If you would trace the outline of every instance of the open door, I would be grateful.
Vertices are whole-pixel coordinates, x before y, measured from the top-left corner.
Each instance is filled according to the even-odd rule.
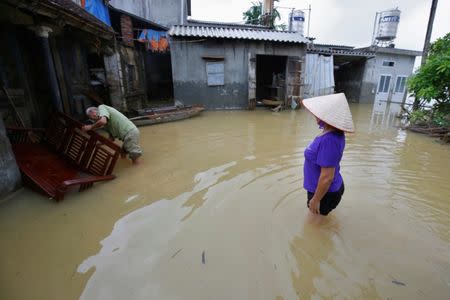
[[[286,84],[287,82],[286,89],[286,95],[287,95],[286,99],[285,106],[290,106],[292,99],[299,100],[301,93],[301,64],[302,62],[298,56],[290,56],[287,61]]]
[[[256,57],[254,54],[250,53],[248,55],[248,108],[251,110],[255,108],[256,104]]]

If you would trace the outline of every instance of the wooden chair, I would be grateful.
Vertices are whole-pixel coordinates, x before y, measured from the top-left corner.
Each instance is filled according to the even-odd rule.
[[[112,174],[115,165],[120,153],[121,148],[108,139],[92,131],[84,133],[81,129],[82,124],[63,113],[56,113],[50,120],[48,127],[44,129],[9,127],[7,129],[17,163],[22,173],[24,182],[32,185],[57,201],[63,200],[65,193],[77,186],[80,192],[92,186],[96,182],[111,180],[116,177]]]

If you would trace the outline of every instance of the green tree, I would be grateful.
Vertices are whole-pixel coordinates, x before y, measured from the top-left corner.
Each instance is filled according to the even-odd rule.
[[[431,46],[430,51],[425,64],[421,66],[419,70],[408,80],[408,88],[416,98],[420,100],[422,105],[425,103],[429,103],[434,100],[436,101],[434,109],[437,113],[446,115],[450,114],[450,92],[449,88],[450,82],[450,33],[447,33],[444,37],[437,39]]]
[[[245,12],[243,14],[243,20],[244,18],[246,24],[259,25],[264,25],[263,22],[262,13],[263,9],[263,5],[261,1],[256,1],[258,2],[252,2],[252,6]],[[276,20],[280,20],[281,16],[279,12],[276,8],[274,8],[270,17],[269,22],[269,26],[273,29],[282,30],[286,30],[286,26],[285,24],[275,25]],[[274,2],[279,2],[279,0],[274,0]]]

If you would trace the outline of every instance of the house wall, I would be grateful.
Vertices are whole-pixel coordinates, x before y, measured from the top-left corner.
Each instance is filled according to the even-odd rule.
[[[404,75],[409,77],[412,74],[415,60],[415,56],[392,54],[376,53],[376,57],[367,60],[361,85],[360,103],[374,103],[378,82],[381,74],[388,74],[392,75],[391,84],[395,82],[397,75]],[[382,66],[383,61],[394,61],[395,63],[393,67],[388,67]]]
[[[202,104],[208,109],[243,109],[248,107],[248,87],[249,75],[248,66],[250,57],[254,58],[258,55],[274,55],[303,57],[305,53],[305,44],[297,44],[275,43],[257,41],[235,40],[223,40],[211,39],[200,41],[190,41],[176,38],[171,41],[172,70],[174,86],[174,98],[186,104]],[[224,64],[224,85],[216,86],[208,86],[207,81],[206,66],[207,60],[203,57],[222,57]]]
[[[169,27],[176,24],[182,24],[186,23],[186,17],[187,7],[186,0],[111,0],[110,3],[113,7],[117,8],[156,23]]]

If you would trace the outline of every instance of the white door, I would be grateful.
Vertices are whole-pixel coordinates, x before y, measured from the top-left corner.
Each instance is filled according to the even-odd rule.
[[[391,75],[382,74],[381,76],[380,74],[380,78],[378,83],[376,96],[375,98],[376,100],[387,101],[389,94],[391,83]]]
[[[385,110],[386,110],[387,102],[389,95],[390,88],[391,82],[391,75],[390,75],[382,74],[384,75],[380,75],[380,76],[377,88],[374,102],[374,106],[373,108],[375,113],[380,114],[384,114]]]
[[[400,76],[397,76],[395,84],[393,91],[392,98],[392,102],[397,102],[401,103],[403,99],[405,93],[406,87],[407,76],[402,75],[398,75]]]

